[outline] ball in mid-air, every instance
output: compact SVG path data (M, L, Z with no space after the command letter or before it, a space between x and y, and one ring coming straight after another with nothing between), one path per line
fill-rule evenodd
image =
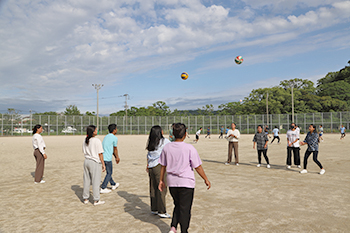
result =
M181 74L181 78L184 80L186 80L188 77L188 73L184 72Z
M243 61L243 57L241 56L237 56L235 59L235 63L237 64L241 64Z

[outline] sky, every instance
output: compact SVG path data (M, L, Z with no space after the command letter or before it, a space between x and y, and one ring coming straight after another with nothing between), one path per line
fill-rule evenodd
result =
M309 79L315 83L329 72L335 72L346 66L350 58L350 1L329 0L141 0L122 1L98 0L0 0L0 113L6 113L8 108L13 108L23 114L28 114L30 110L39 113L48 111L63 112L68 105L76 105L81 112L96 111L97 105L97 93L92 84L104 84L99 91L99 114L110 114L124 109L125 99L124 94L128 94L127 105L137 107L147 107L158 101L164 101L171 109L185 110L201 108L207 104L211 104L217 109L218 105L243 99L254 89L276 86L283 80L298 78ZM239 55L243 57L243 64L237 65L233 59ZM188 80L181 80L181 72L187 72L189 76Z

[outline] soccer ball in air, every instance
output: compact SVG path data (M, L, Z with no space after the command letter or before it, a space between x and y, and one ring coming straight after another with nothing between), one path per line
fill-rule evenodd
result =
M241 64L243 61L243 57L241 56L237 56L235 59L235 63L237 64Z
M184 80L186 80L188 77L188 73L184 72L181 74L181 78Z

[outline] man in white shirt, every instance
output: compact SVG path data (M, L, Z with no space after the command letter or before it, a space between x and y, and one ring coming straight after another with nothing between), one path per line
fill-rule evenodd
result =
M231 124L231 128L227 133L227 140L229 141L228 148L228 158L226 163L225 164L225 165L229 165L231 163L232 159L232 147L234 150L235 159L235 163L238 167L239 164L238 149L238 140L240 137L240 133L238 129L236 129L236 124L234 123Z
M299 137L299 132L297 129L295 124L293 122L290 126L290 128L287 132L287 160L286 162L288 170L290 167L291 169L291 162L292 150L293 152L294 160L294 164L297 165L298 168L301 168L300 163L300 146L299 141L300 135Z
M193 141L196 143L198 142L200 133L201 133L202 127L200 127L200 128L196 133L196 140Z

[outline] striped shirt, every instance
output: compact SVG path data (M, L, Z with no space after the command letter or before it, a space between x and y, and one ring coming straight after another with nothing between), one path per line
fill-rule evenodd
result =
M311 151L318 151L318 148L319 136L315 130L313 133L308 132L307 136L305 137L304 142L308 144L308 149L306 150Z
M267 145L265 149L264 146L267 141L268 141L268 137L266 133L264 132L259 133L257 132L254 137L252 141L257 143L257 150L267 150Z

